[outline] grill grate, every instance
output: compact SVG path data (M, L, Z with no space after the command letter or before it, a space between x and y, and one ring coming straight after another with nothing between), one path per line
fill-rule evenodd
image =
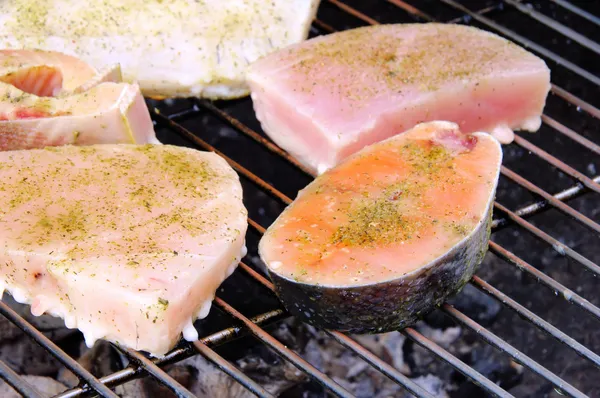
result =
M577 200L584 194L595 195L600 193L600 176L590 177L578 170L582 163L574 161L592 162L600 152L600 146L576 131L597 131L600 110L588 101L596 101L600 79L590 62L573 62L564 57L561 48L550 50L546 41L529 39L520 26L508 23L510 15L527 24L538 24L548 29L553 39L574 42L570 46L597 57L600 52L600 45L561 18L565 14L596 28L600 25L597 7L583 4L579 7L565 0L552 0L552 18L540 7L532 7L517 0L475 2L471 1L437 0L418 1L386 0L371 2L324 0L311 32L316 35L335 31L334 24L344 28L389 21L391 15L397 15L401 22L445 21L470 24L494 31L528 48L548 61L553 71L552 102L546 108L553 116L543 115L544 128L556 133L555 142L574 144L578 154L571 166L543 149L542 131L529 140L520 135L505 151L528 152L544 166L561 172L570 183L554 196L529 179L541 180L534 174L523 178L520 165L503 166L501 183L511 191L522 190L511 209L496 202L492 237L496 240L502 230L511 228L526 232L594 275L600 275L600 267L593 261L536 226L535 218L538 213L563 213L590 231L575 226L572 230L589 240L597 239L600 228L593 215L584 215ZM245 193L251 192L266 203L272 203L264 215L256 206L248 205L250 213L249 242L255 242L265 228L310 178L305 168L262 135L250 109L250 99L216 104L200 100L180 100L173 106L162 103L151 103L152 113L163 142L192 146L203 150L214 151L223 156L242 177ZM56 396L66 398L95 394L105 397L117 397L109 388L139 377L151 376L181 397L194 396L160 368L196 354L202 355L258 397L273 396L216 352L213 348L247 334L253 336L337 396L349 397L353 395L269 334L263 327L288 317L284 310L277 307L250 318L223 299L220 293L214 305L230 318L231 327L207 335L194 343L183 343L164 358L151 360L136 351L119 349L130 361L129 366L108 376L98 379L5 304L0 302L0 312L61 362L80 379L81 385ZM444 304L440 311L551 384L562 394L575 397L585 397L588 391L583 392L450 305ZM474 276L470 284L501 302L504 306L599 369L600 356L478 276ZM600 308L494 241L490 243L490 252L518 270L529 275L563 299L600 320ZM508 397L512 395L452 354L411 327L400 332L456 369L492 396ZM432 397L429 393L406 376L345 334L328 330L329 336L415 396ZM246 167L238 149L226 149L222 139L202 138L192 131L204 117L215 123L215 129L232 128L238 136L260 147L252 164ZM0 376L25 397L40 397L39 393L0 360ZM241 262L238 272L272 293L273 285L251 266ZM470 3L485 7L475 11L470 8ZM569 120L572 129L562 124L559 119ZM564 150L558 147L558 156L564 158ZM557 180L556 173L544 181ZM268 181L279 181L278 189ZM558 87L556 81L569 89ZM588 174L596 174L592 167Z

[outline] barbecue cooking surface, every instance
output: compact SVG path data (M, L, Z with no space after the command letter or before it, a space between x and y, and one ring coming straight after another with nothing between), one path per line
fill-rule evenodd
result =
M401 332L412 342L450 365L481 389L476 391L498 396L545 396L555 389L569 396L600 396L597 372L600 362L598 277L600 273L600 211L599 134L600 45L593 40L598 29L600 8L592 1L569 2L554 0L530 7L515 0L496 1L412 0L380 0L368 2L355 0L323 0L311 36L370 24L435 21L464 23L498 33L542 57L551 69L553 88L546 105L542 128L536 134L518 133L514 143L504 148L504 166L499 184L490 251L471 284L503 304L503 310L493 325L484 324L485 313L460 311L446 304L437 313L453 326L460 325L463 331L524 366L523 383L508 392L482 375L483 369L468 367L466 358L438 345L412 327ZM273 338L264 326L287 317L261 272L255 245L264 230L312 178L292 159L266 139L255 118L248 98L231 102L212 102L197 100L149 101L159 140L165 143L220 151L241 176L250 223L247 239L249 253L237 271L223 284L208 318L195 323L202 339L196 344L183 343L163 360L149 360L140 353L124 351L131 362L127 368L98 380L2 302L0 311L78 375L83 384L58 396L73 397L87 395L94 390L101 396L115 396L104 384L114 387L138 376L154 377L181 396L193 396L158 367L196 354L205 356L258 396L269 396L260 384L242 373L220 355L230 358L236 342L218 346L244 334L255 335L239 342L257 341L265 344L335 396L354 396L357 391L349 391L324 374ZM431 396L413 381L345 335L331 331L333 339L415 395L421 397ZM0 361L0 375L25 396L37 396L31 387Z

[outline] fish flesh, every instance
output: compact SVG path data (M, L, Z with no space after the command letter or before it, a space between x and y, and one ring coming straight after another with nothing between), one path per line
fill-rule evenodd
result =
M121 83L120 65L110 65L98 70L77 58L57 52L34 50L0 50L0 151L11 150L41 148L46 146L130 143L160 143L156 138L152 121L139 87L134 84Z
M464 133L480 131L490 132L505 144L514 139L513 130L537 131L541 123L541 115L550 87L550 72L544 61L511 42L491 33L467 26L431 23L370 26L318 37L273 53L252 64L248 76L256 114L266 134L277 144L314 172L321 173L363 147L406 130L421 122L444 120L458 123Z
M151 1L125 0L82 2L78 0L14 0L0 2L0 47L15 49L34 48L57 51L76 56L96 68L118 63L122 66L125 82L138 83L144 96L158 98L191 96L223 99L241 97L249 94L245 79L247 67L250 63L271 52L306 39L320 0L189 0Z
M454 122L437 121L417 125L411 130L366 147L319 176L303 190L268 229L259 243L259 254L266 265L279 297L290 313L317 327L349 331L355 333L392 331L409 325L459 290L468 282L487 251L493 204L502 158L501 145L493 136L485 133L464 134Z
M167 145L106 144L87 146L67 146L0 152L0 290L6 290L20 303L30 304L32 313L37 316L44 313L63 318L67 327L80 329L89 347L100 338L159 356L163 355L176 344L181 334L190 341L198 338L192 320L207 317L217 287L232 273L245 253L245 234L247 227L247 212L242 202L242 189L238 176L224 160L216 154Z

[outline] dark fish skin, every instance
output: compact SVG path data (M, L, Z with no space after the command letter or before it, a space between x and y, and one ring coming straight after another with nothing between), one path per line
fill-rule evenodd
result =
M449 297L459 292L471 278L482 261L487 251L491 228L493 200L489 200L486 218L480 221L472 232L443 256L401 277L388 281L363 286L341 287L321 286L317 284L308 284L289 279L269 270L269 275L275 286L277 295L289 312L303 321L316 327L354 333L380 333L402 329L409 326L444 302Z

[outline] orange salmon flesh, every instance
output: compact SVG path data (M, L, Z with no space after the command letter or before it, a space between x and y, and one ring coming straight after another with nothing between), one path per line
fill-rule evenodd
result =
M260 253L270 270L283 277L310 284L329 286L350 286L376 283L400 277L442 256L470 235L488 214L488 210L495 191L502 154L498 141L486 133L462 134L455 123L433 122L419 125L413 129L367 148L320 176L300 193L297 198L268 230L260 243Z

